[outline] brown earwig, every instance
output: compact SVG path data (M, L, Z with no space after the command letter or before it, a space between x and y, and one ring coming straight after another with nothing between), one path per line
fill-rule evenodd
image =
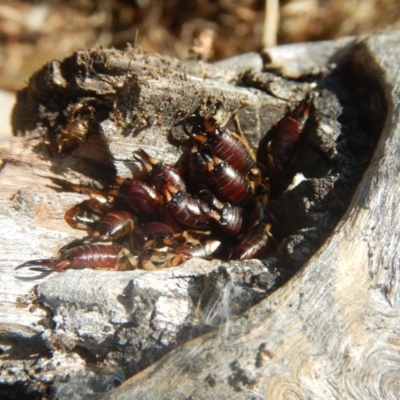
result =
M111 205L105 197L101 196L95 196L76 205L66 212L64 216L65 221L73 228L83 230L93 229L96 224L103 217L101 216L111 209Z
M99 240L105 241L108 240L121 238L130 234L134 231L138 224L137 218L129 212L125 211L120 211L116 210L108 213L96 224L95 231L93 235Z
M87 268L98 269L121 270L134 269L127 257L124 257L122 246L107 244L101 244L90 244L74 247L61 252L58 257L44 259L32 260L20 265L16 269L28 267L32 270L45 272L60 271L67 269L78 269Z
M174 167L167 165L162 162L158 162L147 154L144 150L139 150L133 153L134 158L140 162L149 173L154 184L157 189L161 194L165 195L166 185L170 193L174 194L180 191L186 191L186 186L185 182L181 176Z
M272 226L271 223L259 223L257 226L249 230L243 237L238 245L232 250L230 258L232 260L245 260L257 258L261 257L276 244L270 232Z
M248 217L246 211L241 207L233 206L232 204L220 202L211 192L204 190L200 192L201 198L206 201L210 208L216 212L211 214L224 232L230 235L235 236L243 232L248 226Z
M316 94L309 94L307 98L301 102L297 107L279 122L275 136L267 146L268 160L268 168L271 173L271 169L275 169L281 172L281 173L288 169L293 161L295 153L299 145L304 138L305 128L310 114L312 101Z
M149 248L173 247L175 243L174 238L174 231L170 226L163 223L157 222L151 222L140 225L135 231L133 236L136 244L144 249Z
M188 246L181 246L168 252L153 250L147 251L142 253L139 258L141 267L146 270L153 270L163 268L175 267L192 258L197 257L206 259L211 257L211 256L218 248L221 242L212 240L213 241L207 241L204 245Z
M197 194L202 190L207 190L209 186L207 182L208 178L207 169L207 164L201 154L198 150L198 145L194 144L191 149L188 165L188 169L189 185L193 193Z
M171 251L171 253L182 256L185 261L191 258L196 257L202 258L209 259L212 255L219 247L221 244L221 242L216 240L208 240L204 244L192 246L181 246L176 248Z
M209 175L209 179L212 184L216 194L224 201L228 202L234 205L244 205L249 204L254 201L254 191L241 173L231 166L214 155L210 155L207 153L202 153L207 165Z
M258 168L249 151L243 143L227 133L221 128L206 118L200 117L194 117L196 122L191 132L188 131L185 126L185 131L190 137L219 158L224 161L244 175L253 169L257 170Z
M78 145L86 141L90 131L90 116L77 116L72 119L62 128L57 132L56 140L58 153L61 153L65 150L73 146Z
M139 214L151 215L161 207L163 203L163 200L161 196L154 187L141 180L128 178L123 180L118 195L121 200L131 209Z
M193 228L207 228L214 219L211 215L212 212L206 202L185 192L180 191L170 197L167 203L167 206L175 218L185 226Z

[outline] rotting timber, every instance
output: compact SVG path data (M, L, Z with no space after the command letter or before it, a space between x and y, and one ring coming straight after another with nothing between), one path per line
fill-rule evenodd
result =
M4 343L4 351L10 360L2 368L16 367L17 375L3 374L3 385L11 385L22 381L27 392L44 391L53 384L61 393L79 385L89 390L101 392L104 388L86 386L91 374L108 374L122 380L149 365L175 346L242 312L265 297L282 282L283 277L292 275L324 241L343 213L374 149L385 113L385 104L371 79L354 71L358 64L353 58L354 42L348 41L341 46L342 60L332 72L321 64L317 75L310 75L300 83L286 80L271 74L237 69L222 69L204 64L185 63L129 50L123 53L115 50L82 51L63 62L52 62L31 79L29 87L20 93L13 117L15 133L23 137L14 139L14 147L5 155L1 178L7 190L7 212L3 212L12 232L18 231L18 239L7 238L11 249L6 277L19 289L13 300L3 303L2 317L10 339ZM15 279L13 267L29 259L49 256L80 234L67 227L62 218L66 209L84 199L81 195L55 190L54 179L63 179L75 183L103 183L114 176L127 177L139 171L132 159L132 152L141 148L171 163L178 161L186 140L175 123L196 111L209 118L221 108L231 111L237 109L241 128L255 150L262 154L266 136L285 115L288 107L292 109L310 89L310 82L317 82L317 89L321 94L316 100L307 138L300 150L292 171L302 173L308 178L295 188L271 200L271 210L281 228L281 246L277 256L263 261L221 263L195 260L175 269L147 273L143 271L121 272L67 271L42 281L21 282ZM69 153L58 155L55 135L76 115L74 110L85 101L91 127L87 141ZM48 375L28 374L17 357L23 350L16 339L27 341L38 340L39 361L31 362L32 370L39 363ZM32 308L28 290L39 283L33 297L39 305ZM244 389L238 372L238 380L229 385L232 390ZM11 178L20 176L22 184L18 188ZM52 366L55 359L64 366L55 371ZM62 383L66 374L74 377L69 384ZM237 128L231 120L227 126L232 132ZM339 52L332 44L331 56Z

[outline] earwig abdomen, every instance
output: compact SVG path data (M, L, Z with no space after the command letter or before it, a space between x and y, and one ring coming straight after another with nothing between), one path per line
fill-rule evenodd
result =
M167 189L170 194L174 194L180 191L186 191L186 185L183 179L177 171L172 167L161 162L158 162L153 168L151 172L151 177L154 184L160 193L164 194Z
M171 212L176 219L186 226L194 228L203 228L208 227L213 219L209 215L210 210L206 202L189 194L186 192L177 192L166 205L171 211Z
M138 226L134 233L135 241L139 246L144 248L165 247L165 246L172 247L174 244L174 234L173 230L170 226L160 222L151 222Z
M183 256L184 259L187 260L194 257L208 258L217 250L221 243L220 241L212 240L206 242L202 245L190 246L181 246L171 251L172 253Z
M55 267L55 271L60 271L64 269L79 269L83 268L100 269L118 269L118 253L121 251L122 247L117 245L105 244L98 243L96 244L88 244L72 248L64 252L60 261Z
M244 209L240 207L233 206L229 203L226 203L221 215L221 218L218 223L222 230L230 235L235 236L242 233L247 227L247 217L246 213Z
M56 140L58 147L58 151L60 154L64 150L71 147L82 143L86 141L89 133L90 123L89 118L85 117L76 117L69 121L63 129L61 129L57 136Z
M230 135L222 131L221 133L210 136L207 140L204 145L205 148L209 148L215 155L230 165L244 175L247 174L250 170L258 168L245 146L240 142Z
M111 239L117 239L132 233L137 225L137 218L133 215L126 211L112 211L104 216L96 225L96 230L100 235L101 240Z
M195 151L190 154L189 163L189 170L188 174L190 179L189 180L190 185L189 185L193 192L197 194L203 190L208 190L207 177L207 165L204 159L199 151Z
M207 149L219 158L227 163L244 175L248 173L250 170L258 168L245 145L234 137L226 132L206 118L198 117L198 123L193 128L191 132L187 132L194 140L203 145L203 149Z
M235 205L243 205L248 204L254 200L254 192L251 186L247 182L243 175L237 170L225 162L215 157L211 157L206 153L203 154L208 164L209 168L209 179L211 182L217 195L224 201L228 202Z
M283 169L287 168L291 161L294 153L299 143L302 139L305 131L305 127L309 116L311 107L310 100L304 100L297 106L295 110L283 119L278 126L276 135L271 144L271 154L275 163L278 163Z
M233 260L245 260L257 258L261 257L274 245L274 241L270 232L271 224L262 224L257 226L246 233L240 242L233 250L230 258Z
M150 175L153 182L158 191L165 196L168 194L174 194L180 191L185 191L186 187L185 183L183 179L174 167L167 165L162 162L158 162L153 158L147 154L144 150L140 149L140 150L134 152L133 154L134 158L140 162L144 168Z
M120 198L124 201L124 203L132 209L139 214L151 215L159 209L163 203L163 200L159 193L154 188L143 181L135 179L125 179L121 187L119 194Z
M207 190L200 191L201 198L206 201L210 208L215 212L210 214L220 226L222 230L230 235L237 235L241 233L248 226L247 221L248 219L245 211L242 207L234 206L229 203L224 203L218 200L212 193Z

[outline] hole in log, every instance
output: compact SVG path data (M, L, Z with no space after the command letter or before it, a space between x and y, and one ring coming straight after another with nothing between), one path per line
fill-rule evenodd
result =
M50 160L52 165L49 180L57 179L56 173L75 184L96 182L96 190L106 192L114 185L116 176L127 179L147 177L131 154L141 148L157 160L169 165L188 165L184 154L191 146L190 139L181 134L179 123L194 115L210 120L222 109L228 112L236 112L240 127L267 176L271 143L281 123L311 92L315 92L303 139L295 147L295 154L281 176L279 172L263 185L272 185L266 213L271 225L271 234L277 244L274 250L262 256L261 261L229 261L229 252L224 248L216 252L224 264L212 267L211 262L183 264L180 270L193 268L193 276L185 276L185 291L179 294L158 291L158 286L146 287L141 274L124 276L116 272L114 277L91 271L67 271L39 286L39 298L58 315L67 302L51 285L58 280L65 281L65 291L71 291L72 302L78 303L79 289L89 284L99 297L99 306L83 299L79 304L94 322L82 336L74 325L75 314L69 313L55 329L70 329L83 352L90 347L91 357L84 357L88 363L100 359L117 364L129 375L144 368L161 357L174 346L233 318L264 298L299 270L327 238L345 211L374 151L387 111L381 89L348 62L326 74L304 76L300 81L290 81L271 74L244 73L237 77L236 85L222 78L205 80L206 71L187 70L184 64L175 63L173 68L164 60L131 51L103 50L83 51L60 63L54 62L35 75L27 88L20 92L13 116L14 132L30 139L37 138L35 150ZM115 70L113 74L98 63L98 57L129 59L130 71ZM240 240L233 236L226 240L219 226L216 239L223 241L223 246L239 247ZM96 328L101 330L100 338L107 341L107 355L100 348L96 354ZM153 279L159 279L166 287L172 275L158 270ZM174 266L175 259L166 264L150 257L148 267ZM238 127L231 117L224 128L237 134ZM67 125L80 118L84 119L86 130ZM80 131L83 135L77 140L66 134L67 129ZM165 305L176 310L174 315L179 321L171 321ZM151 240L167 243L170 238L164 231L164 235ZM111 311L101 309L108 302L115 308ZM119 246L125 246L124 238L113 241ZM243 380L237 372L232 383ZM190 234L193 244L198 236ZM59 73L56 80L52 71ZM97 322L98 315L105 317Z

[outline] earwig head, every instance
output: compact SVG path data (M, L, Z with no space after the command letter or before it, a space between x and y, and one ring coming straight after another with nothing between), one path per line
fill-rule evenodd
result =
M212 135L216 133L217 129L213 122L209 119L198 115L192 115L183 122L183 128L185 133L189 136L193 138L194 135L202 135L206 137Z

